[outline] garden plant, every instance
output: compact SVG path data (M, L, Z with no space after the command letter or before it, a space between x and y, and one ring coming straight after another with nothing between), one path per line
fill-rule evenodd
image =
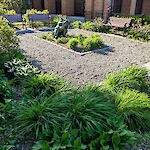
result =
M103 85L95 84L88 85L81 87L73 86L72 82L67 81L58 74L45 72L36 68L18 48L18 44L19 40L14 31L6 22L7 21L1 19L0 22L3 26L0 32L1 41L0 50L0 150L19 150L24 148L36 150L59 150L63 149L74 150L96 150L100 149L105 150L123 150L127 148L132 149L138 149L143 140L150 142L150 135L150 84L147 78L147 70L144 68L136 66L131 66L124 70L119 71L113 74L109 74ZM56 40L56 42L66 44L75 49L79 44L87 50L103 47L103 42L98 34L94 34L87 37L84 35L74 36L76 35L67 35L67 41L65 37ZM42 35L43 39L53 40L52 35ZM150 149L149 144L145 148Z
M50 41L55 42L65 47L73 49L73 50L81 53L97 49L101 49L107 46L105 45L104 44L104 43L100 35L98 34L93 34L89 36L88 37L82 34L78 35L72 35L66 34L66 36L64 37L60 37L55 40L53 37L53 33L49 34L44 34L40 35L40 38L45 39Z

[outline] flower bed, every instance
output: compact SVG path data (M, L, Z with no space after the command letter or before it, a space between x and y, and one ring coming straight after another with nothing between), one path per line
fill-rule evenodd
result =
M69 48L77 52L82 53L83 53L97 49L101 49L107 47L104 43L102 39L99 34L93 34L89 36L88 37L82 34L78 35L79 36L75 35L70 35L68 34L64 37L63 37L56 39L53 38L53 33L49 34L42 34L40 37L40 38L45 39L49 41L55 42L56 43L67 48Z

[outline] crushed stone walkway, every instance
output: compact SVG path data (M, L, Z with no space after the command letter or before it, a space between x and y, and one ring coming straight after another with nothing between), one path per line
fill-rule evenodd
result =
M82 56L76 54L61 48L55 45L50 44L49 42L36 37L34 37L44 33L49 33L47 32L39 32L35 33L30 33L19 35L21 43L20 42L20 47L26 55L30 57L34 64L40 66L44 70L50 72L55 72L59 73L62 77L66 77L66 79L72 80L75 85L82 85L88 83L99 83L107 78L108 73L113 72L117 70L122 69L134 64L137 65L143 65L146 63L150 62L150 43L145 43L137 41L130 39L126 39L122 37L104 34L101 34L103 40L106 45L114 47L110 50L103 51L99 53L92 53ZM85 31L80 29L70 29L68 34L83 34L88 35L94 33L90 31Z

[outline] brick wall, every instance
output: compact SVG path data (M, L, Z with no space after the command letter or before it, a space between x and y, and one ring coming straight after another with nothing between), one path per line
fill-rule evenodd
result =
M149 15L150 15L150 0L143 0L142 13L142 14Z
M74 15L74 0L62 0L61 4L62 2L62 14L65 15L71 16Z

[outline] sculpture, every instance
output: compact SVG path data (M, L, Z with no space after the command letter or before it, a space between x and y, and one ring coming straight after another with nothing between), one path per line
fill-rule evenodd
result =
M53 35L56 40L58 37L62 37L65 36L68 31L69 23L69 22L63 19L60 19L60 20L54 30Z

